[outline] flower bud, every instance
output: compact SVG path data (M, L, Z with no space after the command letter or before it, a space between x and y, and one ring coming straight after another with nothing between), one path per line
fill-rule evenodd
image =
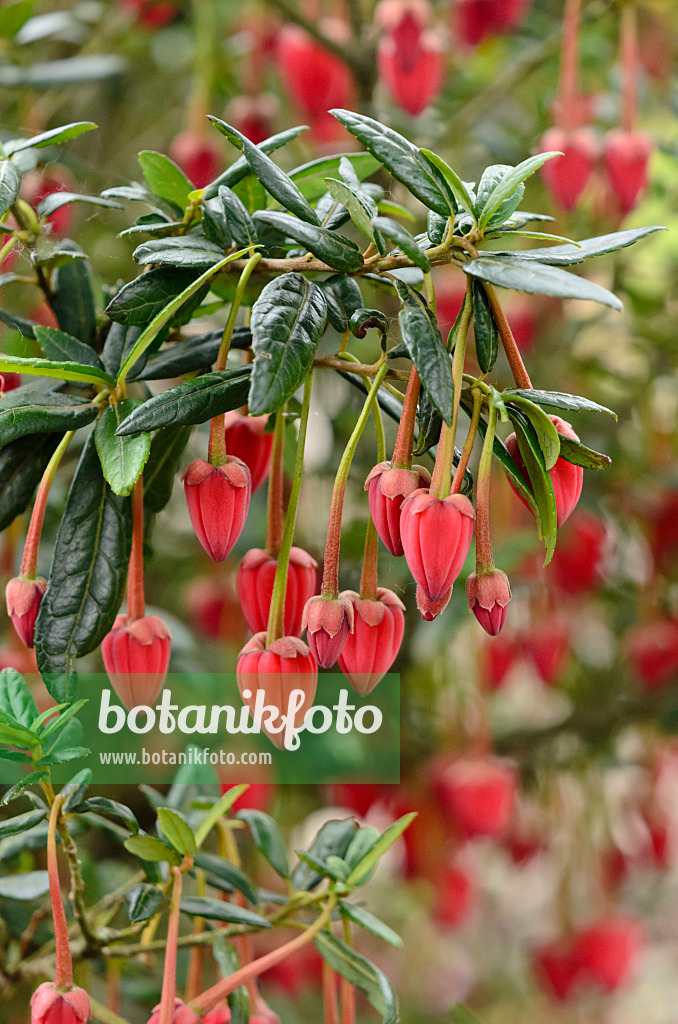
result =
M34 644L34 628L39 609L40 603L47 587L47 581L42 577L28 578L20 576L9 581L6 587L6 596L7 612L18 635L26 647L32 648Z
M202 1017L202 1024L230 1024L231 1020L231 1014L230 1009L226 1003L222 1005L214 1008Z
M294 690L301 690L304 695L303 702L294 714L289 727L296 730L302 725L306 713L312 706L316 691L318 670L316 661L308 646L296 637L282 637L266 647L266 633L260 632L250 639L239 654L236 673L239 690L243 701L253 719L258 691L264 691L263 705L275 707L281 716L287 715L289 698ZM268 716L266 710L262 716L261 727L274 745L281 750L284 746L286 728L275 731L267 726Z
M403 501L400 526L403 546L408 566L427 601L437 602L449 591L461 570L471 545L474 523L474 509L469 499L460 494L451 494L442 500L425 489L419 489Z
M343 595L336 598L329 598L319 595L310 598L305 607L302 618L302 630L306 630L308 646L320 666L326 669L334 666L342 651L349 633L354 631L354 610L351 601Z
M607 992L612 992L628 981L643 944L642 928L637 920L628 916L608 914L581 932L574 942L573 954L579 966L579 970L586 980Z
M450 928L459 928L469 919L478 899L478 889L477 880L469 867L459 859L445 866L435 880L436 894L435 919L441 924Z
M326 50L310 37L305 30L295 25L287 24L279 32L276 56L282 82L289 95L307 114L322 117L330 108L350 106L353 102L354 88L351 73L343 61ZM325 35L339 42L347 42L349 34L348 26L340 19L328 18L319 22Z
M441 804L454 821L464 839L482 836L498 837L507 831L513 811L517 786L516 771L512 765L497 758L464 757L454 760L441 770L436 779L436 786Z
M380 41L377 52L377 64L380 77L395 102L410 115L417 116L435 97L443 85L445 64L443 48L437 35L428 29L432 12L430 5L423 0L382 0L375 11L375 19L384 33Z
M267 477L269 472L273 441L273 433L267 433L265 428L268 421L268 415L254 416L244 415L236 410L225 414L224 419L226 449L229 454L238 458L246 464L250 472L252 493L254 493Z
M248 512L251 494L251 481L249 469L244 462L233 456L227 456L226 464L219 466L214 466L202 459L196 459L189 465L182 478L191 521L200 543L213 560L217 562L223 561L236 543L242 531Z
M222 164L222 153L219 144L211 138L205 138L194 132L189 130L179 134L172 142L169 149L169 155L178 165L196 189L203 188L214 180L220 172Z
M567 619L557 613L549 613L532 621L529 633L523 636L522 641L523 651L532 661L541 680L548 685L555 684L562 674L568 660L570 649L570 632Z
M277 560L264 549L250 549L240 563L237 578L237 591L245 618L252 633L266 632L277 564ZM287 636L300 636L302 631L302 620L305 604L317 591L317 562L309 554L299 547L292 547L290 552L285 599L283 633Z
M580 966L574 954L572 940L570 937L549 942L535 949L532 955L533 966L536 974L541 983L556 1000L564 1002L570 1000L579 986L580 976Z
M378 588L376 599L361 599L359 594L353 591L344 591L341 596L347 598L354 607L354 630L347 637L338 661L341 669L355 691L363 697L370 693L389 670L399 652L404 630L404 604L392 591L385 588Z
M475 616L482 628L491 636L497 636L501 631L505 622L507 606L511 598L511 590L509 580L504 572L493 568L491 571L478 574L472 572L467 579L466 590L470 610Z
M75 987L65 991L60 991L57 987L55 982L44 982L35 991L30 1001L31 1009L31 1024L87 1024L91 1017L90 999L86 991L81 988Z
M174 1012L172 1020L174 1024L201 1024L201 1019L190 1006L186 1005L178 996L174 1001ZM161 1009L161 1004L158 1004L154 1009L149 1019L148 1024L159 1024ZM230 1013L228 1019L230 1021Z
M543 164L541 171L545 184L558 204L567 211L573 210L590 177L597 159L598 149L595 137L589 128L580 128L570 131L555 127L545 133L540 144L540 151L559 151L564 155L551 158Z
M623 214L630 212L644 192L647 185L649 160L653 149L653 142L650 136L642 132L628 132L621 129L616 129L607 133L604 142L604 150L606 174L610 186L618 198L620 207Z
M430 482L430 474L423 467L415 466L410 470L395 467L389 462L382 462L373 468L366 479L365 488L368 492L370 511L378 533L383 543L393 555L400 556L404 553L401 537L400 523L401 507L404 500L414 491L428 486Z
M629 662L642 688L647 692L654 692L673 683L678 675L678 623L670 619L662 618L637 627L630 632L625 640L625 647Z
M102 642L102 655L106 671L118 697L129 710L141 704L151 705L160 692L168 670L171 647L171 634L164 622L157 615L145 616L129 622L128 615L120 614L116 619L112 629Z
M426 592L421 586L417 586L416 597L417 607L422 618L426 621L433 621L446 607L451 597L452 591L452 587L445 591L440 598L433 600L428 597Z
M571 514L580 498L583 484L583 468L566 461L563 457L559 457L556 463L549 472L553 487L557 513L557 527L562 526ZM515 433L506 438L505 445L529 487L529 478L520 453L517 439ZM551 420L560 434L572 440L579 441L579 437L568 422L557 416L549 416ZM520 494L512 488L525 506L529 507Z

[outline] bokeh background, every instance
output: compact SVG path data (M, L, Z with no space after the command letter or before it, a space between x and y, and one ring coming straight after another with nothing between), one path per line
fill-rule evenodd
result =
M4 140L75 120L93 119L101 127L56 152L43 150L23 189L30 201L60 189L94 194L139 179L138 149L169 153L199 187L229 165L237 154L205 121L207 111L228 120L256 141L299 122L311 128L276 157L285 169L355 143L325 112L334 105L360 108L442 155L469 181L489 163L516 163L536 150L549 128L586 129L590 175L571 209L563 209L561 188L532 177L523 206L554 217L553 231L575 238L651 223L671 229L596 263L590 273L624 299L624 313L511 292L506 310L535 386L582 394L616 410L620 419L572 414L573 424L586 444L613 457L607 472L586 472L582 500L559 537L555 559L545 570L533 522L498 473L492 487L492 524L496 563L511 577L514 597L502 636L488 639L470 614L461 583L444 615L431 624L418 619L413 584L403 562L380 550L380 583L397 591L408 606L405 642L394 669L402 674L401 786L281 787L265 776L244 800L277 814L296 848L325 817L353 813L380 827L413 808L420 816L368 888L368 905L404 936L402 950L362 946L389 974L403 998L403 1024L434 1024L462 999L487 1023L553 1021L675 1024L678 1002L678 745L674 739L678 718L678 308L676 8L672 0L632 3L592 0L582 3L576 111L558 105L564 8L562 0L369 0L194 0L73 0L8 0L0 5L0 133ZM148 595L174 631L173 668L230 672L247 633L235 595L234 570L247 548L264 546L265 488L257 492L245 530L228 564L212 566L195 540L180 493L155 524L147 572ZM346 383L318 373L298 526L300 542L321 562L333 476L361 400ZM53 216L53 233L78 239L105 290L133 274L133 239L119 235L141 211L66 206ZM650 163L630 204L610 182L609 135L623 121L628 78L619 54L623 9L632 6L637 25L637 110L632 130L651 137ZM263 977L263 990L285 1024L316 1024L320 1013L318 960L310 953ZM342 545L341 587L358 589L367 503L361 486L376 457L370 426L358 451L347 497ZM94 897L129 870L127 858L107 833L94 833L83 850L86 884ZM120 968L124 1010L132 1022L144 1022L160 988L156 966ZM435 274L440 329L451 325L464 293L460 272L451 266ZM7 283L2 304L39 322L52 322L36 291ZM0 664L31 671L31 659L2 625ZM16 521L2 547L2 574L11 577L26 524ZM0 872L9 874L32 865L32 853L0 846ZM34 908L0 897L0 915L14 926ZM28 355L30 342L3 326L2 351ZM48 512L44 559L63 495L58 477ZM588 966L583 982L570 977L573 943ZM142 818L149 813L142 794L118 788ZM197 430L185 458L203 454L206 436ZM508 367L500 361L494 372L499 387L509 385ZM25 1021L25 994L18 994L12 1021ZM412 208L417 232L426 229L422 210ZM374 359L369 337L356 354ZM359 1004L359 1020L374 1020L370 1007Z

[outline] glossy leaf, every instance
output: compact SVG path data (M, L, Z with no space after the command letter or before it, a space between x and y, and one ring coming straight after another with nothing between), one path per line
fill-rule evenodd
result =
M36 325L34 329L34 336L48 360L64 360L92 366L104 371L101 360L93 348L64 332L47 326Z
M194 190L194 186L179 167L168 157L160 153L152 151L143 151L138 154L138 160L147 184L153 193L173 203L183 210L189 203L189 194Z
M316 947L323 958L333 970L359 990L382 1017L382 1024L397 1024L400 1020L397 997L389 980L383 972L366 958L328 931L322 931L315 938Z
M409 257L411 261L425 273L429 273L431 269L430 261L426 253L421 250L414 238L404 227L387 217L376 217L372 223L378 230L400 248L405 255Z
M124 842L125 850L142 860L157 863L166 862L177 867L181 862L181 855L168 843L154 836L138 834L128 837Z
M575 465L581 466L586 469L599 471L607 468L612 464L612 460L609 456L591 449L579 442L559 434L560 448L560 456L567 461Z
M82 452L70 490L55 542L54 555L46 592L41 602L35 630L35 647L39 667L50 693L58 700L72 698L74 681L72 677L75 659L95 649L110 630L120 607L124 593L131 542L131 508L129 499L114 495L103 476L93 437L89 436Z
M531 423L523 414L512 407L509 412L515 431L521 457L526 469L538 514L537 519L540 537L544 540L546 551L545 565L549 563L555 549L557 530L557 512L552 480L547 470L537 435Z
M479 213L478 225L480 229L484 229L501 206L520 186L526 179L537 171L547 160L563 154L556 152L546 152L531 157L507 171L491 192Z
M12 154L31 148L42 148L46 146L57 145L75 138L98 127L96 123L89 121L81 121L72 123L43 132L31 138L13 142L9 148Z
M332 819L324 824L314 838L308 850L303 852L310 854L313 858L322 863L330 855L342 857L344 856L358 827L353 819ZM302 862L295 867L292 873L291 880L292 885L295 890L309 890L315 887L321 880L321 876Z
M250 384L251 366L241 366L221 371L209 373L178 385L151 398L135 409L118 427L118 435L134 434L167 426L190 425L205 422L213 417L240 407L246 403Z
M261 811L253 809L244 809L238 812L237 817L248 825L255 845L280 877L289 879L290 871L286 847L277 823L273 818Z
M204 189L203 198L208 200L216 196L220 187L224 185L232 188L252 173L246 158L242 156L237 160L222 174ZM308 126L301 125L276 133L257 145L265 153L271 153L283 147L295 139L302 133L308 130Z
M102 383L110 387L115 387L115 380L102 369L92 366L69 361L58 361L0 355L0 373L9 372L74 381L82 383Z
M392 929L378 918L363 908L346 900L342 900L339 905L340 911L342 915L395 947L401 947L403 942L400 936Z
M188 235L184 236L150 240L139 245L133 253L133 257L140 265L156 264L188 268L210 268L223 259L224 253L222 248L208 241L201 235Z
M40 433L35 435L30 427L30 433L10 443L3 443L0 449L0 532L7 528L17 516L24 512L31 501L48 463L61 438L59 433ZM0 414L0 438L3 434L1 412Z
M251 910L220 900L196 897L184 897L181 901L181 910L187 914L221 922L239 924L260 928L272 928L271 924L265 918Z
M299 274L284 274L270 282L264 289L254 305L251 317L252 343L255 356L252 372L252 381L248 401L250 412L255 415L276 411L294 394L309 372L326 322L327 306L323 290Z
M572 395L567 393L554 392L535 389L514 389L507 389L503 394L507 396L516 395L526 398L541 405L572 411L595 412L605 413L617 420L617 414L610 409L581 396Z
M47 432L72 430L85 425L97 417L97 407L85 399L62 394L52 389L46 389L25 385L7 394L0 401L0 444L4 446L28 434ZM0 361L0 373L2 365Z
M129 327L114 322L110 325L104 345L101 358L105 369L112 376L116 375L122 362L135 343L141 331L138 327Z
M474 333L477 361L482 373L490 372L496 361L498 353L498 343L499 339L498 330L482 283L474 279L472 283Z
M22 317L5 309L0 309L0 320L12 329L17 330L22 336L33 339L34 337L34 329L37 325L31 321L29 321Z
M401 817L384 831L377 841L353 868L348 880L348 884L359 884L371 871L381 858L401 836L417 816L416 812L412 812Z
M33 785L37 785L49 779L49 773L47 769L40 769L25 776L7 790L5 792L0 800L0 806L5 806L26 793ZM27 899L35 897L17 895L12 897L7 891L3 892L3 881L0 877L0 898L4 895L17 899ZM14 876L14 879L19 878L24 879L23 875ZM19 887L19 892L24 891Z
M498 253L502 256L508 255L526 261L533 261L552 266L567 266L582 263L585 259L607 254L629 246L648 235L657 231L666 230L661 226L648 226L650 227L634 228L580 240L576 245L571 243L544 248Z
M219 821L224 816L228 813L232 806L236 801L248 788L246 784L230 787L218 800L216 800L210 808L205 818L200 825L195 834L196 843L198 847L201 847L211 830Z
M106 307L106 314L117 323L129 326L145 327L175 298L197 279L197 272L187 269L160 267L142 274L122 287ZM204 288L195 293L193 299L188 301L182 309L186 313L192 313L199 306L209 289L209 283ZM170 320L170 326L177 326L174 322Z
M606 289L583 277L568 272L553 266L522 260L517 257L504 257L487 256L472 260L464 265L464 272L494 285L523 292L549 295L572 299L591 300L618 310L622 310L622 304L618 298Z
M112 199L99 196L94 196L64 191L57 191L49 195L38 204L36 211L40 217L46 218L63 207L75 203L79 203L107 208L123 209L124 205Z
M361 152L355 152L324 157L320 157L302 165L289 172L289 176L299 188L303 195L310 201L319 199L325 192L325 178L329 176L335 177L339 170L340 163L344 159L349 161L358 180L363 180L375 172L380 166L380 162L369 153Z
M143 404L137 399L127 399L108 406L96 424L94 436L104 476L114 493L120 495L129 495L142 472L150 454L151 436L148 432L139 433L129 437L117 436L116 431L122 421L136 408Z
M383 253L384 249L383 242L373 224L373 219L377 217L377 206L370 197L340 180L328 177L326 181L327 188L331 196L348 210L351 219L358 229Z
M16 165L8 160L3 160L0 164L0 217L4 215L14 203L18 197L22 178L21 173Z
M117 801L106 797L98 796L93 796L78 805L74 805L74 809L77 809L78 813L86 813L91 812L120 819L131 831L138 832L139 828L138 822L133 812L125 805Z
M193 857L197 849L194 835L189 826L178 813L170 808L159 808L157 812L158 823L162 831L175 850L187 857Z
M158 886L148 883L139 883L127 891L125 898L129 919L132 924L149 920L159 911L166 901L166 896Z
M421 295L407 285L398 282L398 291L404 304L399 314L399 319L402 336L423 384L436 407L447 424L451 424L453 413L453 386L450 360L435 320Z
M45 810L34 810L0 821L0 839L19 834L24 832L45 820Z
M242 870L223 858L200 851L196 854L194 861L196 866L204 870L208 876L208 883L216 887L216 879L220 880L225 891L231 891L235 889L243 894L249 903L255 904L259 902L256 888L253 883Z
M54 273L52 283L54 295L52 301L52 306L60 328L88 345L92 342L96 325L96 313L90 266L86 260L77 260L60 266ZM64 240L61 244L62 248L78 250L74 243Z
M256 227L247 209L237 194L228 187L222 186L218 193L227 226L237 247L244 247L257 244L259 240Z
M254 216L254 220L272 226L299 243L333 269L349 273L360 269L363 265L363 258L357 247L344 237L329 229L307 224L285 213L267 210L257 212Z
M555 466L560 454L560 441L558 431L550 418L539 406L522 396L513 395L512 397L503 396L507 410L515 405L525 415L534 428L543 457L546 469L550 470Z
M363 306L363 299L359 284L354 278L337 275L318 283L326 298L328 320L334 329L343 334L349 327L350 319L356 311Z
M190 426L181 425L161 428L154 434L147 463L144 469L144 509L150 513L158 513L166 507L171 498L175 475L178 471L181 457L193 430Z
M0 711L31 730L39 713L37 705L23 677L17 670L10 668L0 670Z
M457 204L475 221L476 215L476 209L474 201L470 194L466 185L459 176L441 157L427 149L421 149L420 152L424 160L431 166L436 169L445 181ZM451 210L447 211L436 209L438 213L446 217L456 212L455 207Z

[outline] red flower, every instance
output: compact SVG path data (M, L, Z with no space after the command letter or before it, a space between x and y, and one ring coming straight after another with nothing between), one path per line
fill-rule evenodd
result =
M62 192L69 192L74 190L74 184L71 174L65 169L54 165L49 171L35 170L24 176L22 184L22 195L34 208L51 194ZM57 210L47 218L53 233L62 236L68 233L73 219L73 206L66 204Z
M196 459L189 466L182 477L191 520L197 536L206 551L215 562L222 562L231 550L242 532L249 508L251 492L250 472L246 464L236 457L228 455L225 465L214 466L202 459Z
M121 613L116 619L112 629L102 642L102 653L105 669L118 696L129 710L141 704L151 705L161 690L168 670L171 648L171 634L164 622L157 616L144 616L130 622L127 615Z
M169 154L191 182L197 188L203 188L217 178L220 172L222 164L222 155L220 145L211 139L204 138L200 135L190 131L185 131L176 136L169 147Z
M533 662L537 672L543 682L550 685L557 682L565 667L570 652L569 630L567 620L556 613L552 613L535 620L531 626L530 633L524 636L522 642L525 653Z
M263 692L263 705L272 706L278 710L279 715L287 715L290 696L294 690L301 690L304 695L303 701L292 717L291 728L297 729L302 725L306 712L312 707L317 687L317 664L308 646L296 637L284 637L273 642L270 647L266 647L266 634L262 632L252 637L240 652L236 672L240 694L250 714L254 718L258 692ZM261 728L277 748L282 750L285 740L285 728L278 729L279 723L274 719L267 728L268 716L264 712L261 722Z
M425 0L382 0L375 12L375 22L385 31L377 50L377 60L379 75L393 99L402 109L413 116L419 114L435 97L442 87L444 75L444 55L438 35L426 29L431 20L431 7Z
M517 786L516 771L512 765L496 758L465 757L454 760L437 775L436 786L439 798L444 808L450 815L465 838L480 836L496 837L505 833L509 825L513 811Z
M466 867L462 867L459 863L451 863L442 870L436 882L435 918L442 924L452 928L461 927L469 918L477 901L477 883L475 877Z
M201 1024L201 1020L195 1012L179 998L175 998L174 1007L173 1024ZM159 1003L154 1009L152 1014L147 1024L159 1024L161 1007ZM230 1020L230 1014L228 1019Z
M579 963L573 952L572 939L558 939L545 944L533 951L533 963L538 976L550 993L559 1001L568 1001L575 993L579 977Z
M404 631L404 604L390 589L378 588L376 599L361 599L359 594L353 591L344 591L341 596L346 598L352 603L354 610L354 631L348 635L338 660L340 668L356 692L363 697L370 693L389 670L399 651Z
M244 462L250 470L252 493L262 484L268 475L274 434L264 431L269 417L265 415L256 417L246 416L238 411L226 413L224 418L226 450Z
M570 518L567 528L558 538L558 543L551 564L559 589L568 594L577 595L590 591L599 583L601 563L607 532L604 522L597 516L584 512L578 512Z
M344 594L332 599L319 595L310 598L305 607L302 618L302 630L306 630L309 648L320 666L326 669L332 667L337 661L342 651L349 633L354 631L354 608L350 600Z
M202 1020L202 1024L230 1024L231 1020L231 1015L230 1008L226 1004L213 1009L203 1016Z
M501 631L505 621L508 602L511 600L511 590L508 578L504 572L493 568L491 571L479 574L471 573L467 579L466 590L470 610L475 616L482 628L491 636L497 636Z
M606 133L604 144L604 153L607 178L610 186L618 198L621 211L625 214L631 211L647 187L649 161L653 148L653 140L644 132L626 132L619 128Z
M239 566L237 578L237 589L244 615L252 633L266 631L277 563L277 559L263 549L252 549L246 553ZM309 554L299 547L292 547L288 567L283 630L286 636L300 636L302 632L302 620L304 608L308 600L317 592L317 562Z
M331 108L352 106L354 92L353 79L347 66L337 57L327 52L300 27L289 24L283 27L278 38L277 59L283 84L291 97L307 114L321 117ZM337 19L322 19L321 24L323 32L338 41L346 41L349 31L345 23Z
M381 462L373 468L366 479L365 488L369 492L368 497L371 514L381 540L392 554L398 556L403 554L400 524L401 508L404 499L416 490L427 487L430 483L430 474L422 467L416 466L411 469L393 467L390 462Z
M573 955L578 964L581 974L591 983L607 992L611 992L622 986L629 978L642 947L643 941L642 929L637 921L631 917L609 914L580 933L574 942Z
M0 397L2 397L4 393L11 391L21 386L21 375L16 373L4 373L0 375Z
M451 597L452 591L452 587L445 591L442 596L435 600L430 599L426 592L421 586L417 586L416 595L416 603L421 616L426 621L433 621L446 607Z
M598 157L598 147L595 137L590 129L580 128L570 131L555 127L546 132L542 139L539 147L541 151L557 151L564 155L548 159L542 167L541 171L545 184L559 205L567 211L573 210L590 177Z
M583 484L583 468L566 461L563 457L559 457L555 465L549 472L554 491L557 513L557 522L558 528L563 525L574 509L580 497ZM506 438L505 445L529 487L529 479L519 449L515 433ZM559 433L568 438L576 441L580 439L569 423L557 416L549 416ZM521 495L516 492L521 501L528 507Z
M625 646L631 666L641 685L647 691L655 691L674 682L678 674L678 623L668 619L659 619L631 631L627 636Z
M44 982L35 991L30 1001L31 1009L31 1024L87 1024L91 1017L91 1009L89 996L84 989L76 987L64 992L57 990L55 982Z
M525 15L529 6L529 0L459 0L453 8L454 14L454 27L459 38L467 47L475 47L485 38L508 31L521 21Z
M47 581L42 577L28 578L20 576L9 581L6 588L6 596L7 612L18 635L26 647L32 648L34 644L34 630L40 604L47 586Z
M408 566L426 599L434 602L443 597L452 586L462 568L470 547L473 534L474 512L470 500L461 494L452 494L443 499L438 498L426 489L418 489L403 501L400 522L401 538Z

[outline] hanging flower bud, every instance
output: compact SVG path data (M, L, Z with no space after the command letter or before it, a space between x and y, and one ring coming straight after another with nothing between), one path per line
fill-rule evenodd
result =
M529 0L458 0L453 6L455 32L462 43L469 47L475 47L484 39L510 30L522 20L529 6Z
M230 1024L231 1020L231 1014L230 1009L226 1003L213 1009L202 1017L202 1024Z
M474 509L469 499L460 494L451 494L441 500L424 488L416 491L403 501L400 524L403 547L408 566L425 597L434 602L442 598L452 586L462 568L471 544L474 522Z
M589 128L580 128L570 131L555 127L546 132L542 139L539 147L541 151L556 151L564 154L546 161L541 169L544 182L558 204L567 211L573 210L591 175L598 156L598 147L595 137Z
M416 603L421 616L426 621L433 621L446 607L451 597L452 591L452 586L440 596L437 600L433 600L428 597L426 592L421 586L417 586L416 595Z
M464 757L454 760L437 775L436 786L442 805L450 815L465 838L480 836L500 837L507 829L513 812L517 786L516 771L512 765L497 758Z
M85 990L77 987L64 991L59 990L55 982L44 982L35 991L30 1001L31 1011L31 1024L86 1024L91 1018L91 1008L89 996Z
M277 559L263 549L252 549L246 553L239 566L237 578L237 591L247 623L252 633L266 631L277 563ZM306 603L317 591L317 562L309 554L299 547L291 547L286 583L283 633L287 636L300 636L302 631L302 618Z
M395 43L391 36L381 40L377 53L377 60L379 75L395 103L403 110L412 116L418 116L438 95L444 82L445 64L445 57L441 42L431 31L423 34L419 52L414 62L403 65Z
M230 454L222 466L214 466L202 459L196 459L189 466L182 477L191 520L197 536L206 552L217 562L223 561L236 543L242 531L248 512L251 494L251 481L249 469L243 461Z
M268 476L274 435L265 431L268 415L253 417L244 415L238 411L226 413L224 419L226 448L230 455L235 456L246 464L250 471L252 492L253 494Z
M288 24L282 28L278 38L277 61L284 86L291 97L307 114L319 117L325 115L330 108L351 106L354 94L353 79L347 66L336 56L327 52L300 27ZM323 19L320 24L325 35L339 42L347 42L350 35L348 27L341 19Z
M583 484L583 468L566 461L563 457L559 457L555 465L549 472L554 491L557 513L557 523L558 527L562 526L571 514L580 498ZM529 487L529 478L520 453L515 432L506 439L505 445ZM572 440L579 441L579 437L568 422L557 416L549 416L551 420L560 434ZM521 495L515 491L521 501L528 507Z
M609 185L616 195L623 215L630 212L644 192L647 186L649 161L653 148L653 142L650 136L642 132L628 132L621 129L616 129L607 133L604 140L604 152L606 173Z
M430 475L427 470L420 466L415 466L411 469L393 467L391 462L381 462L373 468L366 479L365 488L368 492L370 511L381 540L393 555L400 556L404 554L401 536L400 525L401 507L403 502L413 491L427 487L430 483Z
M128 615L120 614L116 619L112 629L102 641L102 653L105 669L118 696L129 710L141 704L151 705L160 692L168 670L171 648L171 634L164 622L157 615L146 616L130 621Z
M481 574L471 573L467 579L466 590L470 610L475 616L482 628L491 636L497 636L501 631L505 622L507 607L511 597L511 591L509 579L503 571L494 568L490 571Z
M612 992L624 985L629 979L643 944L642 928L637 920L628 916L608 914L580 933L574 942L573 955L581 973L587 981L607 992Z
M354 607L354 630L347 637L338 661L341 669L355 691L363 697L370 693L389 670L399 651L404 631L404 604L390 589L378 588L376 600L362 599L355 591L344 591L340 596L348 599Z
M169 148L169 155L181 169L196 189L203 188L217 178L220 172L222 164L222 155L220 145L211 138L204 138L199 134L189 130L176 135Z
M436 892L435 918L441 924L449 928L459 928L469 919L477 902L478 896L477 879L468 866L459 859L445 866L435 880Z
M34 631L40 603L47 587L47 581L42 577L36 577L29 579L23 576L19 576L9 581L6 588L6 594L7 612L18 635L26 647L32 648L34 644Z
M354 608L350 600L344 594L334 598L315 596L309 599L304 609L302 620L302 630L306 630L308 645L319 665L326 669L331 668L337 661L342 651L349 633L354 631Z
M236 672L239 690L244 703L253 718L259 692L263 690L263 705L276 707L280 715L287 715L289 699L294 690L301 690L304 695L303 702L294 713L292 722L277 731L267 728L267 716L265 712L260 726L278 750L283 748L288 728L295 730L302 725L306 713L312 706L316 691L318 670L316 661L308 646L296 637L283 637L266 646L266 633L260 632L250 639L240 652Z
M273 120L277 112L278 106L277 98L268 92L257 95L238 96L229 105L227 115L229 123L233 124L236 128L256 145L260 144L273 133Z
M542 984L556 1000L564 1002L572 998L578 986L580 979L579 964L574 954L572 939L570 937L549 942L535 949L532 955L532 960L535 973Z
M173 1024L201 1024L201 1019L190 1006L186 1005L180 998L175 998L174 1005ZM159 1003L154 1009L149 1019L148 1024L159 1024L161 1012L161 1006ZM219 1019L225 1024L224 1018ZM230 1012L227 1020L230 1021Z

